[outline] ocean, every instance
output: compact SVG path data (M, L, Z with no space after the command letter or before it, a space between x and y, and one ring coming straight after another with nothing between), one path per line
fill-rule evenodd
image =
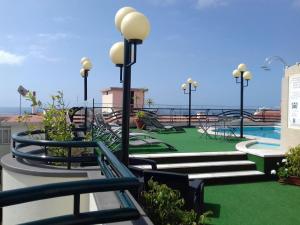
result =
M18 107L0 107L0 115L19 115L20 111L20 108ZM31 107L23 107L22 106L21 111L22 114L27 113L31 113Z

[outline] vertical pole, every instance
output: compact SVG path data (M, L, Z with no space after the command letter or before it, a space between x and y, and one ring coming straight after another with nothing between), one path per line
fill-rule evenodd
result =
M191 127L191 83L189 83L189 116L188 127Z
M244 82L243 73L245 72L241 72L241 83L240 81L241 86L240 93L241 91L240 96L241 94L240 99L240 138L243 138L243 98L244 92L243 94L244 90Z
M19 116L21 116L22 115L21 110L21 95L20 93L19 106Z
M123 70L124 68L123 79L123 100L122 121L122 161L127 167L128 163L128 159L129 141L129 133L130 111L130 100L131 78L131 65L130 67L131 59L131 44L124 37L124 65Z
M86 106L87 102L86 103L87 99L87 84L88 70L84 70L84 95L85 107L84 122L84 126L85 132L86 134L87 128L87 104Z

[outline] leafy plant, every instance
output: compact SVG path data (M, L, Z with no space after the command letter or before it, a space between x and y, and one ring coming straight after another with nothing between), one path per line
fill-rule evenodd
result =
M143 111L139 111L136 113L136 117L139 119L141 119L145 117L145 112Z
M146 213L155 225L202 225L207 223L209 215L213 212L209 211L199 216L194 210L189 211L183 210L184 204L184 199L180 197L180 192L176 190L173 190L164 184L159 184L151 179L148 183L149 187L149 191L142 194L142 196Z
M278 174L279 178L287 178L291 176L293 176L300 177L300 145L297 146L289 149L289 150L285 155L286 158L281 161L283 162L278 162L277 164L279 167L277 171L277 176ZM276 174L276 171L272 169L271 174Z

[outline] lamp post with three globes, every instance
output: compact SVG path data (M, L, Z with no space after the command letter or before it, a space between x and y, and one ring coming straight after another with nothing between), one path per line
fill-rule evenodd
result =
M236 81L236 83L239 83L240 85L240 138L243 138L243 119L244 101L244 87L246 87L248 86L248 82L252 79L252 75L250 71L247 71L247 66L244 64L239 64L237 69L234 70L233 73L232 73ZM246 82L246 84L244 84L244 79Z
M191 93L192 91L196 91L196 89L198 86L198 82L192 80L192 78L188 78L186 83L183 83L181 86L181 88L184 92L184 94L188 94L189 96L189 114L188 123L188 127L191 127ZM188 92L186 92L186 90L188 87ZM191 88L193 87L194 89Z
M123 99L122 122L122 162L126 165L128 165L129 135L130 109L130 105L131 73L131 66L136 63L137 45L142 43L150 33L150 24L146 16L131 7L123 7L116 13L115 18L115 22L116 28L120 31L124 38L123 42L118 42L114 44L111 48L109 53L112 61L117 67L120 67L120 82L123 83Z

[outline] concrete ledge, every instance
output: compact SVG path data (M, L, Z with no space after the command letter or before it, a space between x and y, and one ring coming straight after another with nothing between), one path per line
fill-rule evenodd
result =
M240 142L237 144L236 145L236 149L239 151L265 158L266 157L283 157L286 152L285 150L281 149L250 149L249 146L260 142L271 144L279 144L280 142L279 140L262 138L262 139L251 140L247 141Z
M11 153L8 154L2 157L0 163L3 168L4 169L13 172L21 174L34 176L53 177L86 177L88 176L87 172L92 171L96 171L100 174L100 168L96 166L94 167L87 167L83 168L77 167L79 168L73 168L69 170L65 167L57 167L41 163L34 161L23 160L15 158L13 158Z

